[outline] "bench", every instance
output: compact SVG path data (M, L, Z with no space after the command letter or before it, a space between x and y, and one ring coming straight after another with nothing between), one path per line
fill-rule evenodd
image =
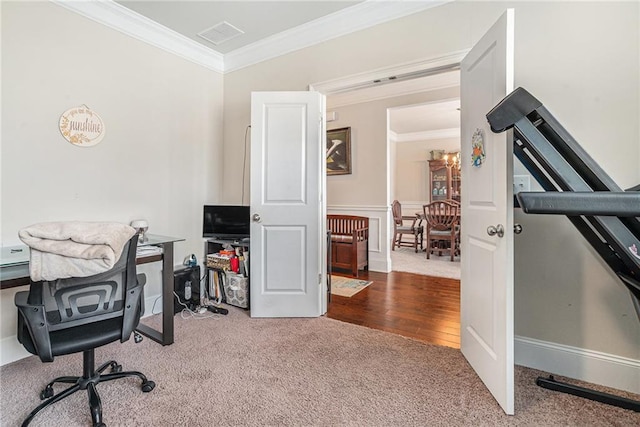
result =
M350 270L353 276L358 277L358 271L361 269L368 270L368 248L369 218L350 215L337 215L329 214L327 217L327 229L331 234L331 268L346 269Z

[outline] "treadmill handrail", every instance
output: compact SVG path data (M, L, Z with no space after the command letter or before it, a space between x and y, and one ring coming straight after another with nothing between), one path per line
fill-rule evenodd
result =
M640 193L634 192L521 192L516 194L519 204L524 212L528 214L549 214L569 216L577 216L581 215L590 216L640 217Z

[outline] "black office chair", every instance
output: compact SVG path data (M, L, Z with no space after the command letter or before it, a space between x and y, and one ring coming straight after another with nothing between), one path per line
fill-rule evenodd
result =
M147 379L142 373L134 371L122 371L122 366L114 361L108 361L95 370L95 348L119 340L123 342L127 341L139 322L142 310L144 276L136 277L136 260L137 234L125 246L119 260L111 270L90 277L62 279L51 281L32 282L28 292L18 292L15 297L15 303L18 308L18 339L27 351L40 357L43 362L50 362L57 356L83 352L83 376L65 376L57 378L45 386L40 395L41 400L47 400L33 410L24 421L22 426L27 426L38 412L50 405L67 397L79 390L87 390L93 425L103 427L101 401L95 386L100 382L131 376L139 377L142 381L141 388L144 393L154 390L155 383ZM53 383L66 383L74 385L54 396ZM103 373L109 366L111 373Z

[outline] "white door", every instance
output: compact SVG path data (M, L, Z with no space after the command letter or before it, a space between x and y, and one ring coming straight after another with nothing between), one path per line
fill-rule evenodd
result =
M322 315L326 306L324 289L326 277L325 268L325 236L324 177L324 152L326 144L324 134L324 96L316 92L253 92L251 110L251 200L250 297L251 317L314 317Z
M506 413L514 414L513 299L513 241L512 132L492 134L485 115L513 89L514 71L514 11L510 8L468 53L461 64L461 146L464 187L462 192L461 261L461 351Z

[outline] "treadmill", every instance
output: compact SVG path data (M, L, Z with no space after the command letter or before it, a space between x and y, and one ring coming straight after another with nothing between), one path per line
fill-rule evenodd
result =
M640 321L640 185L625 190L621 189L560 124L539 101L523 88L516 88L486 115L493 132L500 133L513 128L514 140L514 153L545 191L541 192L521 192L516 194L517 202L526 214L565 215L628 289L637 315ZM535 382L542 387L575 395L608 404L640 412L640 401L633 400L557 381L551 376L547 378L539 377Z

